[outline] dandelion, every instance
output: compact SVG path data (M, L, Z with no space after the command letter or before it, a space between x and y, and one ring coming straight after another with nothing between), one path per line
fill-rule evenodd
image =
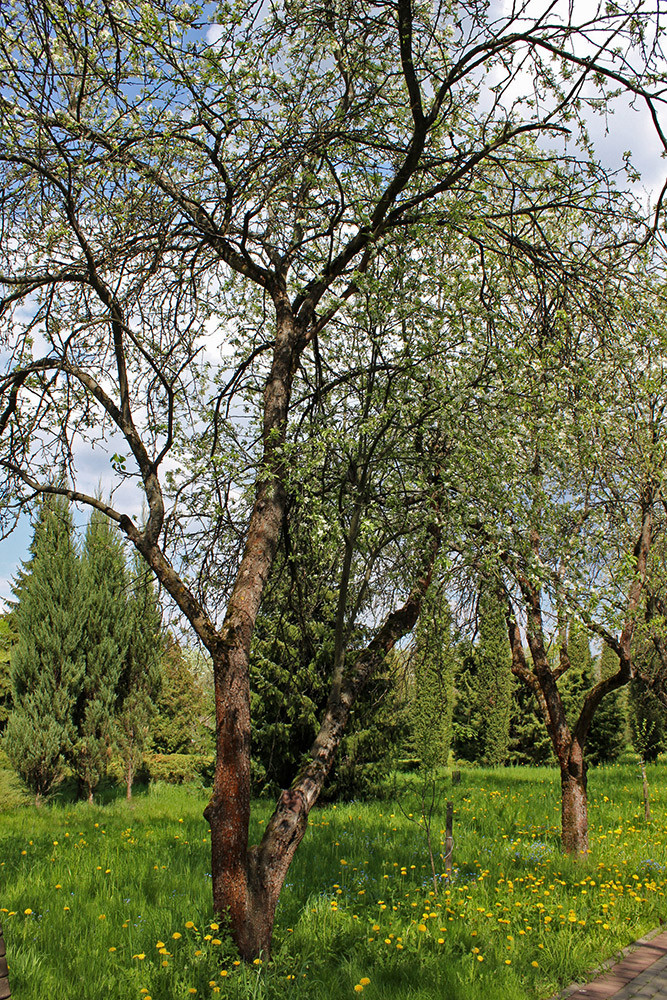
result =
M537 968L539 967L539 963L537 961L533 961L532 960L531 965L533 968Z
M182 937L181 933L177 931L172 934L172 938L175 940L177 940L181 938Z
M362 986L366 986L370 984L370 979L367 977L363 977L360 979L360 983Z
M222 943L220 939L214 938L211 942L212 945L217 946L221 945L221 943Z
M190 920L187 920L185 924L186 929L196 929L194 922Z
M132 959L137 959L141 961L142 961L146 958L145 953L139 953L132 955Z
M31 915L33 912L31 908L27 908L24 910L24 914L27 915Z
M364 987L360 984L356 984L354 987L354 991L358 993L364 992L363 991Z
M219 930L219 924L217 923L212 923L209 925L210 929L215 931Z
M114 946L112 946L107 950L111 953L116 952L117 948Z

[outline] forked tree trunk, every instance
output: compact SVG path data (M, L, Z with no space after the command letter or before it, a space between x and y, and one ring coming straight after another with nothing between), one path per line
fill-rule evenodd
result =
M291 789L283 791L259 845L248 848L248 833L250 812L249 749L250 724L248 687L239 676L216 688L216 696L222 700L217 709L217 746L216 771L212 796L204 813L211 827L212 873L215 913L229 919L232 935L242 957L248 961L259 957L269 960L276 905L290 864L307 828L308 815L317 799L332 765L352 707L358 695L391 648L415 626L428 585L440 536L434 539L432 555L427 571L416 585L404 606L389 615L365 650L358 655L339 685L334 685L320 729L309 755Z

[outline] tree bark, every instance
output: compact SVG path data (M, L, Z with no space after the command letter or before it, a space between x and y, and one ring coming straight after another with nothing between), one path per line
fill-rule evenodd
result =
M8 1000L11 994L10 990L8 972L8 966L6 956L6 951L1 924L0 924L0 1000Z
M126 776L126 797L128 801L132 798L133 770L131 755L128 759L128 762Z
M587 769L582 748L577 743L573 743L567 761L561 765L561 815L562 819L561 838L563 850L570 855L587 855L589 850L588 835L587 792Z

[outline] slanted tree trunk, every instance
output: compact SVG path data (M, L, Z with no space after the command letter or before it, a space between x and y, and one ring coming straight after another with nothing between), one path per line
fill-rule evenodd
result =
M8 967L6 955L6 951L1 924L0 924L0 1000L7 1000L10 996L10 990L8 972Z

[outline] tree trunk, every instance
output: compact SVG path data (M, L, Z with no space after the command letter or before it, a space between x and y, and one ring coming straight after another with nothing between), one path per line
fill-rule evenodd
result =
M7 1000L10 996L10 990L8 974L8 966L6 956L6 950L2 931L2 927L0 924L0 1000Z
M567 854L588 854L587 778L586 773L586 766L581 749L575 744L565 765L561 765L562 823L562 847Z
M126 797L128 801L132 798L133 770L131 754L128 758L126 776Z

